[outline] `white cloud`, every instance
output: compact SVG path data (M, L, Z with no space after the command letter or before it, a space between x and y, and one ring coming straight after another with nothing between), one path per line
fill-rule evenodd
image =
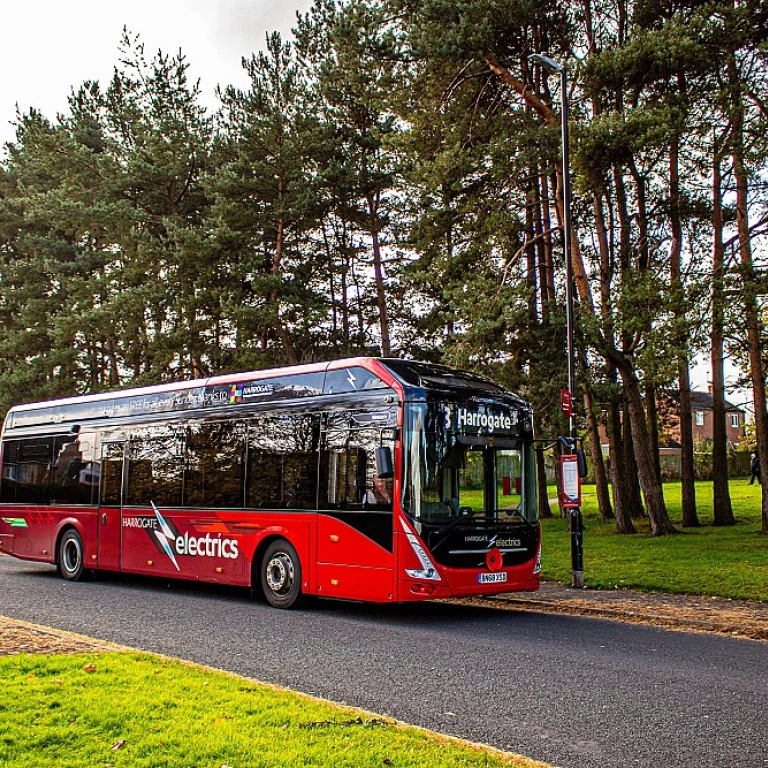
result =
M165 53L176 53L180 48L189 61L191 78L200 79L203 103L210 108L216 107L215 89L217 85L235 84L245 88L247 81L241 67L241 59L262 48L267 33L276 29L287 36L295 23L296 10L305 11L311 6L310 0L134 0L124 3L89 0L51 1L30 0L26 3L2 4L3 33L0 57L0 143L12 140L16 103L23 113L34 107L52 119L67 108L67 95L87 79L107 82L118 60L118 48L123 26L140 35L149 56L161 48Z

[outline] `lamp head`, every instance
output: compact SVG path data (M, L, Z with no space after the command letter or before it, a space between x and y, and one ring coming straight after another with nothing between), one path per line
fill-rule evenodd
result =
M553 72L559 74L563 72L564 67L544 53L540 54L532 54L528 56L530 62L539 64Z

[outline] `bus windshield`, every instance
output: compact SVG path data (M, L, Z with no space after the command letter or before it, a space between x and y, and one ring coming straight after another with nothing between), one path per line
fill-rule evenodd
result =
M532 440L504 435L463 434L446 426L448 420L443 414L444 408L435 405L416 404L407 406L403 500L405 511L423 523L448 524L465 519L474 522L536 522L537 516L535 473Z

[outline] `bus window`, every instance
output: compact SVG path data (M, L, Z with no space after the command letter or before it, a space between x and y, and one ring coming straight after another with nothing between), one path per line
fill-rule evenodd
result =
M37 437L20 440L16 477L17 485L16 502L46 505L50 503L51 479L51 471L53 452L53 437Z
M325 394L332 394L347 393L365 390L380 389L388 387L377 376L361 367L354 367L329 371L326 376L325 387Z
M357 509L392 510L392 478L380 478L376 473L375 450L382 445L389 446L394 453L394 441L392 431L373 428L361 429L350 428L350 416L345 414L329 416L322 456L320 501L321 507L333 509Z
M143 428L132 434L129 445L128 479L125 504L147 506L153 503L159 506L179 507L182 503L183 471L183 431L180 427L159 426Z
M98 482L98 476L94 469L93 453L94 435L85 433L83 434L69 434L55 438L54 449L52 496L53 502L80 504L91 504L93 489Z
M20 444L21 440L5 440L2 444L2 476L0 488L0 502L5 503L16 503L16 494L18 470L18 457Z
M250 421L248 432L246 507L282 509L286 508L305 509L316 509L317 467L318 417L310 414L261 415Z
M533 523L537 518L535 473L532 442L509 437L492 437L456 434L441 427L439 410L426 411L419 407L413 407L408 414L410 419L405 457L404 505L407 511L417 519L441 524L465 518L483 518L487 521L507 520L521 518Z
M124 442L109 442L102 444L101 485L101 505L106 506L118 506L122 504L124 453Z
M194 423L189 425L186 447L186 464L184 478L184 506L199 507L237 508L244 505L243 478L247 426L245 422L225 421Z

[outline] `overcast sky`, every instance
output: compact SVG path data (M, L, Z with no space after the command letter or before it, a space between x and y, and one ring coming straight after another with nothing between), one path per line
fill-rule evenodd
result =
M12 139L17 103L23 114L33 106L51 119L67 109L66 97L85 80L97 80L106 85L118 60L118 46L124 26L141 36L149 59L160 48L166 53L176 53L180 48L189 62L191 79L200 79L203 103L210 108L216 107L215 89L218 84L247 86L240 59L264 47L265 35L277 29L287 36L295 22L297 10L304 12L312 5L310 0L75 0L27 0L16 3L3 3L1 13L3 32L0 50L0 145Z

